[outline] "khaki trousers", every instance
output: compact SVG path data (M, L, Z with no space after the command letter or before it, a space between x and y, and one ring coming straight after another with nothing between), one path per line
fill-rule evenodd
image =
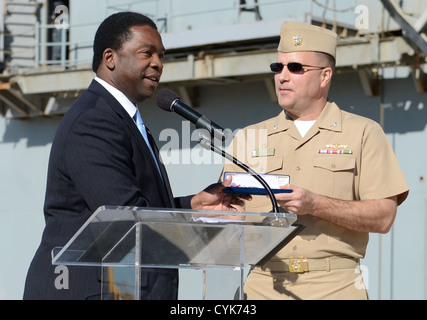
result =
M328 271L312 271L301 273L281 272L266 270L256 267L250 273L244 285L245 298L248 300L368 300L368 295L359 268L330 270Z

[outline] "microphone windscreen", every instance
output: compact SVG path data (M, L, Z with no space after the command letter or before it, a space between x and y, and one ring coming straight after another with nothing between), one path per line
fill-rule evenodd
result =
M179 96L173 91L169 89L160 89L156 95L156 100L158 107L166 111L172 111L171 106L174 100L179 99Z

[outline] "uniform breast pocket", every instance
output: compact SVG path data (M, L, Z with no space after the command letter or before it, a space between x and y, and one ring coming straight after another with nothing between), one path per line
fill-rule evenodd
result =
M281 158L275 157L264 157L262 158L258 158L258 173L272 173L279 174L276 172L281 170L283 165L283 161ZM284 174L281 171L280 174Z
M348 200L353 199L354 195L354 179L356 174L356 157L349 155L317 155L314 160L314 165L315 171L319 174L315 177L321 185L321 189L323 189L323 194L333 197Z

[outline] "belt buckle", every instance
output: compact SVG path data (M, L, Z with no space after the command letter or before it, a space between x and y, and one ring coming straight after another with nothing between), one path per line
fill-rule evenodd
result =
M308 260L306 259L293 259L289 260L289 271L293 273L300 273L307 272L309 271L308 264Z

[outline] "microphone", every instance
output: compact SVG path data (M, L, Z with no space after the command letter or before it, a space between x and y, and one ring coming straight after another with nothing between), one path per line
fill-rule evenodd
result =
M156 96L157 105L162 109L169 112L173 112L177 113L194 124L195 124L197 129L206 129L210 135L210 139L206 139L202 133L200 136L199 144L206 149L216 153L231 161L250 174L257 180L259 181L266 190L272 203L273 211L276 215L276 220L278 221L277 213L279 213L279 208L276 199L272 190L265 180L260 175L243 163L223 150L215 146L212 140L212 136L225 141L228 137L229 132L224 132L224 129L211 121L181 101L176 93L169 89L160 89Z
M205 129L210 133L211 137L215 137L223 141L227 139L229 135L229 132L224 130L224 129L196 111L181 101L179 96L173 91L169 89L162 89L157 92L156 99L157 105L162 109L169 112L174 112L178 114L195 125L197 129Z

